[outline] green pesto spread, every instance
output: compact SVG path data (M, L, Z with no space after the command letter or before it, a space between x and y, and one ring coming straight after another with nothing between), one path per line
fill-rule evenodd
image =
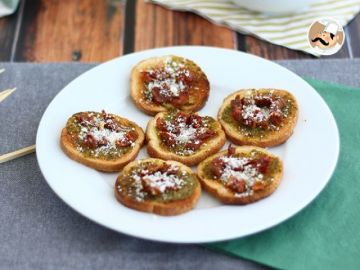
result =
M135 130L135 126L129 123L124 123L124 120L115 115L96 112L81 112L75 114L68 119L66 126L67 131L71 138L72 143L76 148L84 157L101 159L104 160L112 160L120 157L132 149L134 145L134 142L137 137Z
M191 173L191 174L185 171L181 171L179 167L172 164L168 170L161 170L161 167L155 170L151 169L148 169L155 165L150 162L140 162L136 166L132 167L129 171L120 175L116 184L117 190L124 195L129 197L137 201L145 201L168 202L185 199L191 196L199 183L195 175ZM148 181L148 186L145 185L145 181ZM165 161L163 165L167 166Z
M282 97L285 102L284 106L280 109L284 117L279 125L270 124L268 128L256 127L251 127L244 124L238 121L233 117L232 113L232 109L230 104L224 108L223 114L221 115L221 119L233 127L234 127L240 131L240 133L248 137L255 137L266 138L268 135L276 133L283 127L287 125L288 122L292 120L298 108L295 101L291 95L286 94ZM264 94L269 93L269 91L265 92L265 91L258 92ZM277 96L274 94L275 98Z
M274 176L280 172L281 172L282 168L279 158L269 156L257 150L253 150L248 153L236 153L230 156L226 155L220 156L219 158L225 157L225 159L231 157L231 158L246 159L249 161L254 161L259 160L262 158L271 158L268 167L267 165L266 173L261 173L261 181L266 185L270 185L273 180ZM225 185L229 179L222 179L218 177L214 174L213 167L213 162L214 158L205 164L203 172L206 178L215 181L219 182ZM255 174L259 175L258 172ZM248 187L251 188L251 186Z
M211 117L207 116L201 117L202 123L200 127L193 128L192 124L187 124L183 121L177 122L178 116L177 112L169 112L164 114L163 120L165 121L166 125L166 130L170 137L174 139L172 144L167 141L162 139L160 134L161 130L157 127L157 134L161 142L160 146L167 151L170 151L178 155L183 156L188 156L192 155L201 148L201 146L213 137L216 136L216 132L213 131L216 130L216 120ZM212 132L214 134L204 139L200 139L202 134L208 133L206 132ZM174 132L175 127L179 127L178 131ZM189 117L189 115L183 115Z
M152 90L154 86L163 90L159 91L166 97L170 96L177 97L181 92L189 90L191 86L186 83L180 82L180 77L187 76L191 76L194 81L200 80L199 67L193 62L187 59L181 57L175 56L168 56L164 61L164 66L160 67L161 68L150 69L146 71L147 73L158 74L157 79L155 79L151 82L143 82L143 93L145 100L149 102L153 102L153 95ZM161 106L165 107L169 111L177 108L178 106L172 104L170 99L170 101L161 102ZM196 103L196 101L192 95L188 95L187 101L181 106L190 106Z

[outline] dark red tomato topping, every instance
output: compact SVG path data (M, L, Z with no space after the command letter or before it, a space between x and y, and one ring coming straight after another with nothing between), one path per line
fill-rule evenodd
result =
M259 127L263 129L267 129L271 126L279 126L284 119L284 115L282 110L285 105L284 98L270 94L271 95L258 95L254 97L241 97L237 95L234 100L231 101L231 112L234 119L244 125L253 128Z
M120 139L116 140L115 144L117 148L131 146L133 142L135 142L138 137L136 131L122 125L117 121L116 121L114 117L107 113L103 110L101 114L93 113L80 113L75 116L75 118L80 125L88 131L83 138L83 142L84 146L90 149L94 149L103 146L107 146L109 143L109 139L105 136L94 136L94 131L104 130L108 130L115 133L124 132L124 136Z
M260 173L265 174L267 171L268 167L270 163L270 158L267 156L263 156L255 160L251 160L244 165L251 165L255 168L257 168L257 169Z
M158 104L169 103L176 107L180 107L188 102L189 98L189 90L190 86L193 81L193 77L188 69L182 68L176 68L172 67L167 69L166 68L162 69L153 70L142 72L142 79L146 86L147 90L150 94L148 96L152 102Z
M240 171L240 172L244 171L245 166L250 166L256 169L259 173L264 174L266 174L271 161L269 157L267 156L262 156L260 157L255 159L251 159L246 163L242 166L232 168L233 171ZM224 170L227 165L227 164L222 157L218 157L214 159L213 159L211 163L211 169L216 179L219 179L224 171ZM231 153L232 154L228 154L228 157L232 157L230 156L234 154L232 148L229 148Z
M141 171L139 175L141 180L142 186L144 191L154 196L159 195L162 193L158 185L154 185L149 176L152 175L157 172L160 172L160 178L157 179L157 183L158 182L166 181L165 177L167 177L171 175L175 175L179 172L179 168L174 166L171 166L165 163L161 165L155 164L151 164L145 169ZM173 191L180 189L180 187L176 185L172 185L174 186L168 186L167 185L166 190Z
M226 184L226 188L227 187L234 191L238 193L242 193L246 191L246 182L242 179L237 179L237 178L232 176L228 181Z
M164 119L158 118L156 122L156 126L160 137L167 147L171 148L181 144L186 149L195 150L199 149L204 142L213 137L216 136L216 132L210 129L210 127L205 124L203 118L196 114L186 114L178 112L175 116L171 118L172 120L165 121Z
M231 145L233 144L229 144L228 149L228 156L231 156L235 154L236 150L236 148Z

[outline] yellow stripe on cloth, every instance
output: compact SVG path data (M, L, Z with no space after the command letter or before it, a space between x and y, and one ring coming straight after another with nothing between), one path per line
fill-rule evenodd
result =
M275 44L317 55L317 54L311 51L307 41L307 31L312 22L323 17L332 17L338 20L344 26L352 19L353 19L360 10L360 0L318 0L311 5L305 12L288 15L276 15L272 16L255 12L236 6L232 1L228 0L221 1L217 0L151 0L149 1L175 10L190 11L194 12L207 19L218 24L226 25L232 29L247 34L251 34L259 38Z

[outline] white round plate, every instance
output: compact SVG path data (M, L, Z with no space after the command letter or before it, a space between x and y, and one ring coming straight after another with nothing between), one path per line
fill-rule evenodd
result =
M292 72L272 62L247 54L232 50L207 47L169 47L140 52L120 57L100 65L86 72L70 83L55 97L46 110L39 125L36 141L36 149L39 166L46 180L55 193L76 211L88 218L104 226L126 234L142 238L160 241L182 243L198 243L225 240L249 235L276 225L298 212L313 200L325 186L335 168L339 151L339 139L337 127L331 112L323 100L311 86ZM275 88L286 89L294 94L299 103L300 110L298 122L293 135L285 144L269 150L281 157L284 163L284 174L280 186L270 197L246 206L223 206L204 191L195 209L179 216L164 217L129 209L117 202L114 195L114 185L117 174L102 173L82 165L68 158L61 150L59 144L60 133L68 118L76 112L93 110L97 111L104 110L123 116L136 122L145 129L147 123L150 118L135 107L129 95L129 83L131 68L140 61L149 57L169 54L179 55L194 60L206 73L211 84L210 97L204 108L199 112L203 115L209 115L215 117L224 97L241 88ZM148 157L144 147L137 158Z

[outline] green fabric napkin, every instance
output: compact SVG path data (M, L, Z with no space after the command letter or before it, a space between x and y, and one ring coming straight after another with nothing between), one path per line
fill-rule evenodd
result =
M211 249L258 262L272 267L284 269L360 269L360 133L360 90L339 85L335 85L315 80L307 79L310 84L317 90L327 103L335 117L340 133L340 155L337 167L329 183L320 195L306 208L289 220L273 228L251 236L235 240L206 245Z

